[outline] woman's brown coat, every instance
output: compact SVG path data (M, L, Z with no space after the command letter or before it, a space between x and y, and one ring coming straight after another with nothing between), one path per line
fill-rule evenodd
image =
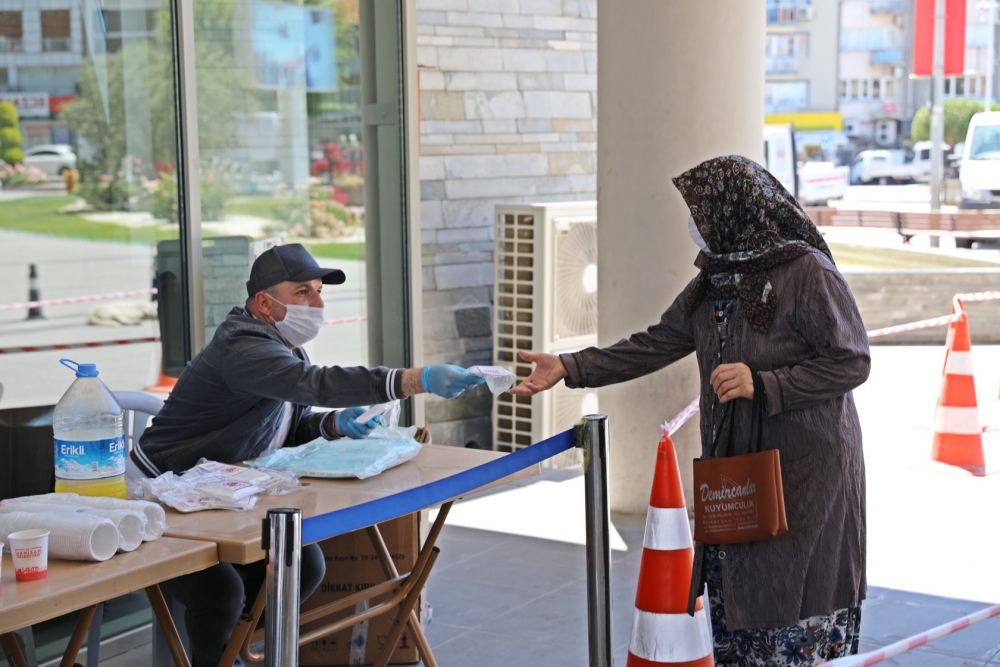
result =
M729 340L721 354L712 299L704 299L690 317L685 312L686 287L655 326L605 349L590 348L560 357L568 372L567 387L596 387L621 382L651 373L696 351L701 377L701 427L703 452L707 454L714 422L722 413L708 378L719 363L741 362L761 373L766 390L767 416L764 421L764 447L780 450L789 533L770 541L726 545L722 565L728 630L793 626L798 620L860 605L866 594L865 563L865 476L860 426L851 391L867 379L870 367L868 340L853 297L841 274L823 253L814 251L770 270L770 280L780 301L768 334L757 333L748 324L738 300L730 317ZM749 431L749 401L738 400L736 441L745 445Z

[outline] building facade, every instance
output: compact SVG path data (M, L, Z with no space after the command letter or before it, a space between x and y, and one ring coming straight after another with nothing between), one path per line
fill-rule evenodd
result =
M913 0L841 0L839 99L845 130L858 148L881 147L904 147L909 145L910 125L915 111L932 103L932 85L929 78L914 78L910 74L913 70ZM968 0L966 12L966 47L964 73L944 78L944 99L982 99L985 93L987 60L988 11L979 0ZM994 80L993 100L998 89Z
M0 0L0 100L10 101L18 108L26 147L38 144L72 142L68 132L58 121L63 106L77 99L79 92L79 71L95 49L88 45L88 35L80 3L75 0ZM100 31L101 49L108 53L120 51L124 40L149 37L155 24L154 14L163 8L163 0L141 0L137 2L107 2L102 13L103 22L96 21L90 38Z
M771 115L837 111L837 91L839 0L768 0L765 43L765 113Z

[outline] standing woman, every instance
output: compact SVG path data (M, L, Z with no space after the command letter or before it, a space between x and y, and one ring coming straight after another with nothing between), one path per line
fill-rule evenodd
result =
M737 155L711 159L673 180L690 209L689 230L701 250L695 264L701 271L653 326L605 349L591 348L560 356L522 352L522 359L537 363L533 373L511 393L529 396L564 380L569 388L597 387L625 381L654 372L696 351L701 381L701 430L703 455L707 455L723 413L723 403L754 397L753 373L759 375L764 391L763 448L779 449L789 532L772 540L724 545L696 544L694 581L707 581L718 667L772 667L813 665L858 651L861 601L865 598L865 477L860 426L851 391L867 379L870 367L868 340L852 294L818 231L794 199L761 165ZM739 400L733 406L736 434L729 455L746 454L750 438L751 400Z

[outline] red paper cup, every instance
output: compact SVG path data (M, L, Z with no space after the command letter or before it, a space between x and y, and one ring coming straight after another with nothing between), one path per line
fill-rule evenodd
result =
M14 532L8 535L8 539L15 569L15 577L17 581L29 581L41 579L47 576L48 543L49 531L37 529Z

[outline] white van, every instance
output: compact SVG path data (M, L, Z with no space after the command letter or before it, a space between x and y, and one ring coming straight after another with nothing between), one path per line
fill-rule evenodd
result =
M1000 112L981 112L974 115L970 122L962 156L960 178L963 208L1000 208Z
M794 128L789 125L764 125L765 168L803 205L814 204L826 205L829 200L843 197L848 186L849 172L848 167L839 167L831 162L807 162L799 167L797 160Z
M796 169L797 162L794 131L790 125L764 125L764 142L765 168L795 197L799 197Z

